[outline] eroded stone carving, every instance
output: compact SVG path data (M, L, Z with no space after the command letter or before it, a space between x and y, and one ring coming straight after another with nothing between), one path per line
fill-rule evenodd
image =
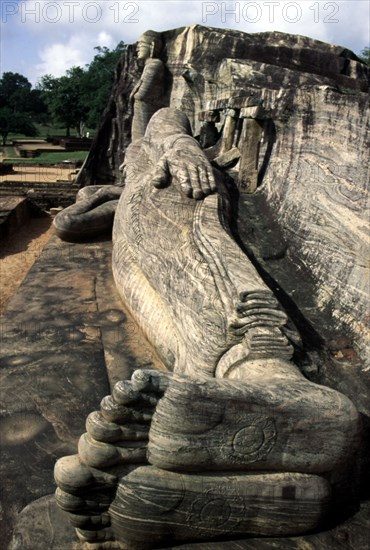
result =
M349 462L358 440L358 413L349 399L332 389L309 382L292 361L293 348L285 334L287 316L234 239L230 229L232 181L213 168L191 133L188 119L179 109L161 109L151 118L144 139L130 146L125 158L126 180L116 211L113 233L113 273L121 296L156 349L168 372L136 371L130 381L118 382L111 395L103 399L100 411L90 414L86 426L87 432L80 439L78 455L62 459L56 464L57 502L68 513L80 539L94 544L112 539L121 548L149 548L156 544L191 539L205 540L221 536L297 534L318 528L335 502L335 480Z
M101 186L93 185L82 188L77 195L76 203L59 213L53 221L54 230L61 239L68 241L79 241L109 232L112 228L114 215L118 199L122 191L122 185L107 185ZM164 63L157 57L161 49L161 34L154 31L147 31L140 37L137 48L138 52L137 58L139 63L145 65L140 79L132 91L130 97L130 102L133 112L131 132L132 142L143 137L149 120L156 111L165 105L164 94Z
M133 115L131 131L131 139L134 141L143 137L148 123L152 115L160 108L165 106L164 99L164 64L158 57L162 48L161 39L161 34L154 31L146 31L139 39L137 49L139 63L144 63L143 71L140 79L131 93L130 98L133 108Z
M323 341L320 373L316 380L344 391L369 419L368 378L369 359L368 296L368 264L362 260L368 255L368 152L366 146L369 140L369 68L347 49L301 36L275 32L253 33L194 25L161 32L163 47L160 57L166 66L166 104L183 110L189 118L195 136L204 133L201 112L214 113L216 131L203 145L213 148L217 158L217 143L212 142L222 133L227 108L239 112L232 149L218 158L219 165L231 169L241 192L252 188L239 175L251 177L243 167L242 122L248 118L264 127L259 149L250 150L249 161L258 160L257 191L253 194L239 197L238 230L244 246L251 248L259 263L287 293ZM119 181L119 167L131 136L128 98L138 79L133 46L128 48L120 66L112 95L85 170L80 171L79 181L82 185ZM260 233L253 223L248 204L257 212L254 219L262 234L269 234L264 245ZM303 280L298 291L291 275L296 267ZM277 244L276 229L283 242ZM307 331L300 325L304 340ZM328 361L327 349L334 359ZM280 259L269 260L276 254ZM307 287L312 277L311 289Z
M90 186L84 187L77 192L76 203L63 210L57 214L53 221L53 226L57 235L64 240L73 242L77 242L103 234L111 230L113 223L114 214L123 188L119 186L112 185L102 186Z

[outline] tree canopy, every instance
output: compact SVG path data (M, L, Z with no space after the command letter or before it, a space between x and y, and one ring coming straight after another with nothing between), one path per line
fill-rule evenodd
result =
M126 47L126 46L121 40L114 50L110 50L105 47L95 47L97 53L87 69L86 74L86 99L89 106L88 118L86 122L88 127L92 128L96 128L99 122L101 115L107 104L110 95L114 80L115 73L115 69Z
M360 59L368 65L370 66L370 49L369 47L365 47L358 56Z
M18 73L4 72L0 80L0 135L4 146L9 133L21 133L29 136L33 136L37 135L37 130L34 123L46 110L38 91L32 90L32 86L28 79Z
M83 130L83 126L87 117L88 108L84 100L84 82L85 74L82 68L78 67L74 67L67 71L66 75L59 78L55 78L50 75L46 75L41 79L40 88L42 90L44 99L48 107L51 116L54 122L64 125L66 129L67 136L70 136L70 128L75 128L80 136Z
M86 127L94 130L99 123L100 117L108 101L114 79L116 65L127 46L121 41L113 50L99 46L95 48L96 53L91 63L82 68L77 66L68 70L64 76L56 77L49 75L44 75L34 89L26 77L18 73L4 72L0 80L0 133L4 146L10 133L20 133L31 137L37 135L36 124L44 124L48 123L62 125L66 130L66 135L70 135L71 128L75 128L79 136L83 136Z
M114 79L114 70L126 46L121 41L114 50L100 47L94 48L97 52L92 62L84 69L80 67L74 67L67 71L66 75L58 78L49 75L43 76L37 88L42 92L44 99L48 106L50 114L54 122L64 125L68 136L71 128L75 128L79 136L83 135L86 126L93 129L97 127L101 115L107 103Z

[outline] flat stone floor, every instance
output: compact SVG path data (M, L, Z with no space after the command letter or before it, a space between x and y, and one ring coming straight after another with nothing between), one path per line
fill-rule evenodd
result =
M86 416L92 411L98 409L101 399L108 394L117 380L130 377L132 371L143 366L157 365L158 361L129 315L124 312L111 275L111 242L108 240L86 244L65 244L54 236L50 240L11 301L5 315L0 318L0 446L1 452L0 473L1 499L0 520L1 548L7 548L15 532L9 548L51 550L71 548L75 537L50 496L54 493L53 467L58 457L76 453L78 437L83 433ZM36 526L41 538L35 539Z
M6 236L0 239L0 315L5 313L8 304L37 258L41 254L44 247L50 238L52 231L51 224L53 219L49 216L41 217L30 217L29 210L26 199L17 199L22 201L20 205L22 209L20 216L18 210L10 212L15 222L7 226ZM0 209L2 205L2 199L0 196Z
M149 366L161 368L154 351L146 342L134 322L124 310L114 286L110 267L111 241L101 240L86 244L65 244L53 236L21 285L0 322L0 447L1 451L0 474L1 497L0 520L1 548L12 550L83 550L70 526L56 506L53 497L54 490L53 469L55 461L61 456L75 453L78 439L84 428L85 419L88 413L98 408L101 398L108 393L117 380L129 377L134 369ZM239 541L181 545L177 548L207 550L239 549L258 550L287 549L304 550L369 550L370 504L364 503L359 513L342 525L325 533L287 539L250 539Z

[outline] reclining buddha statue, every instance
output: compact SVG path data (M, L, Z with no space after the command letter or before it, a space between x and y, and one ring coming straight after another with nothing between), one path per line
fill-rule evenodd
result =
M233 181L212 167L196 140L192 137L189 121L182 111L165 107L153 114L143 138L130 144L125 156L125 183L114 215L112 268L119 293L163 362L164 370L136 370L130 380L117 382L111 394L102 400L100 410L88 415L85 434L81 436L77 455L60 459L56 464L57 502L68 514L80 540L99 548L142 549L183 542L255 536L296 535L320 528L335 505L335 483L349 465L359 437L359 415L350 400L338 392L307 380L293 361L293 348L286 334L287 315L239 245L230 228L233 215Z

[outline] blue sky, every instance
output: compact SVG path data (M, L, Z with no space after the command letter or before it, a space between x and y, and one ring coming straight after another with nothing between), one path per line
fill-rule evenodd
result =
M115 0L0 0L1 13L0 58L0 71L18 72L26 76L34 85L43 74L61 76L69 67L77 65L83 66L93 60L95 46L106 46L113 49L121 39L126 43L135 42L143 31L150 29L159 31L196 23L208 26L232 28L247 32L257 32L273 30L304 35L328 42L342 45L358 53L370 43L370 0L299 0L216 1L190 0L145 0L137 1Z

